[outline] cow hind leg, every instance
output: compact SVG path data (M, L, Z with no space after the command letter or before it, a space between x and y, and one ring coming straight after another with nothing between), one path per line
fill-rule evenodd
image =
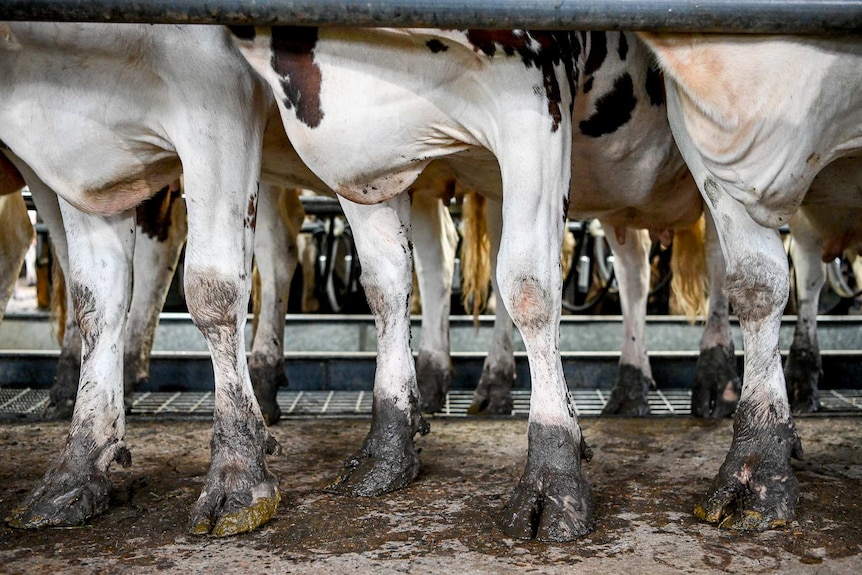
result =
M594 502L591 487L582 473L581 460L589 455L574 410L563 373L559 345L562 286L560 252L568 200L569 178L566 144L556 146L546 138L532 142L532 149L542 149L541 166L527 161L521 153L498 155L504 184L503 225L497 272L500 298L521 334L529 360L532 387L529 422L527 462L521 478L501 516L501 527L507 535L520 538L533 538L544 541L571 541L592 531ZM567 139L567 134L556 134Z
M724 260L713 219L707 213L706 224L706 255L710 276L710 289L708 319L702 335L692 391L691 414L695 417L723 418L732 415L737 406L742 384L737 372L735 351L729 320L729 306L727 296L724 290L726 271Z
M646 307L649 288L649 266L648 257L650 246L649 236L645 230L638 231L626 230L626 241L622 244L618 243L615 229L602 223L615 257L615 274L619 282L624 335L618 374L608 402L602 411L603 415L645 416L650 413L648 398L649 391L655 384L652 377L645 340Z
M513 323L504 305L497 305L495 311L495 320L491 346L484 363L481 376L468 411L471 415L511 415L513 408L512 390L515 378L515 362L512 337ZM499 202L487 200L486 215L490 246L491 280L494 293L500 294L497 278L497 261L502 231L502 207Z
M132 410L135 390L147 385L149 381L150 361L156 329L187 235L186 208L178 186L164 189L137 208L136 216L138 229L134 257L132 298L125 332L124 385L126 413Z
M411 207L412 213L414 253L422 303L422 325L416 368L422 411L429 413L439 412L443 409L452 378L449 339L449 322L452 282L457 244L457 233L446 205L439 199L424 193L414 193Z
M410 344L410 311L412 255L410 248L410 208L408 194L402 194L383 204L368 206L354 204L342 199L341 203L352 229L362 267L361 279L376 325L378 337L378 352L373 396L371 429L360 448L349 458L341 474L327 490L350 496L374 496L400 489L412 482L419 472L420 462L414 443L416 433L425 434L430 430L419 410L419 394Z
M705 498L695 509L695 514L703 520L736 530L763 530L785 525L793 518L799 494L798 484L791 467L790 458L802 456L801 444L791 416L786 394L779 350L780 319L787 299L789 280L786 255L778 233L760 226L753 221L742 206L715 188L715 182L706 181L714 204L712 209L724 243L728 270L726 288L732 305L739 318L745 351L745 365L742 391L735 417L733 439L728 453Z
M817 334L817 315L820 291L827 280L820 254L820 245L814 232L803 217L797 217L792 228L793 240L790 250L796 276L798 314L793 339L784 368L787 392L793 412L816 412L819 408L819 384L823 375L822 362Z
M130 269L134 236L134 221L130 214L102 219L82 213L61 202L71 256L69 280L76 315L83 337L83 356L80 379L71 428L66 444L38 485L7 520L13 527L28 528L76 525L107 510L111 483L106 473L113 460L125 466L131 465L131 456L124 442L125 423L122 380L123 329L129 301Z
M288 386L284 357L284 332L290 287L299 259L297 240L304 217L304 211L297 190L288 190L268 184L262 184L255 239L255 257L260 278L259 309L255 323L256 327L249 362L249 370L255 393L264 419L269 426L280 421L281 411L277 401L277 390Z

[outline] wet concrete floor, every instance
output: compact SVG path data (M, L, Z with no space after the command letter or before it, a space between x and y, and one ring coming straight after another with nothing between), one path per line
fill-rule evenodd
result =
M724 531L698 521L690 512L721 463L732 436L731 421L702 422L687 418L583 419L582 426L596 457L584 467L597 496L596 530L575 544L544 544L507 538L495 525L496 516L519 477L525 463L527 422L523 419L431 419L432 433L416 441L422 449L423 469L416 482L404 490L378 498L351 499L323 492L344 459L359 445L370 424L367 419L316 419L283 421L272 429L284 452L269 462L279 478L283 499L275 519L255 532L222 540L187 535L188 513L202 486L209 457L210 422L203 420L159 420L131 418L126 435L134 457L131 469L112 469L114 488L109 512L78 528L19 531L0 524L0 574L67 573L348 573L547 574L566 573L777 573L862 573L862 418L808 417L796 420L807 458L793 464L802 492L796 520L787 528L766 533L740 534ZM65 440L67 423L0 421L0 517L5 517L38 480Z

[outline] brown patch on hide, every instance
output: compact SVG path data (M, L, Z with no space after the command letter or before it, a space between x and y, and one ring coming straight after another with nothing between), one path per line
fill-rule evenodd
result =
M281 83L285 96L284 104L289 109L294 109L298 119L311 128L318 127L324 115L321 108L320 99L322 76L319 66L315 63L314 52L318 37L318 29L310 27L274 27L272 31L271 46L273 52L271 66L281 77Z

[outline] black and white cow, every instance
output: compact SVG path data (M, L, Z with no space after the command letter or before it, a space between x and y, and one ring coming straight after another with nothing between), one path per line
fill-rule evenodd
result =
M745 366L742 392L736 415L732 446L704 501L695 509L699 518L736 529L765 529L786 524L794 517L799 491L789 458L802 456L802 447L791 415L778 346L780 320L789 292L788 261L776 228L789 222L803 202L815 176L831 162L862 150L862 41L857 37L822 38L641 34L665 71L669 118L674 136L716 223L727 266L727 291L743 332ZM855 209L862 205L854 193L843 198Z
M498 294L521 332L529 355L533 393L531 401L528 462L521 480L503 514L503 529L511 535L549 540L571 540L591 530L594 502L580 463L587 453L563 376L558 344L561 290L559 254L570 189L571 93L577 80L570 34L477 31L312 29L286 27L269 29L233 28L244 54L273 88L289 138L304 162L335 192L354 203L341 203L353 230L363 269L362 281L376 321L379 341L371 430L332 489L346 494L373 495L404 486L416 476L420 464L413 442L414 434L428 430L419 410L419 397L410 347L409 316L411 289L411 230L409 196L403 193L424 169L435 160L446 161L461 181L474 188L487 190L502 203L503 224L498 261Z

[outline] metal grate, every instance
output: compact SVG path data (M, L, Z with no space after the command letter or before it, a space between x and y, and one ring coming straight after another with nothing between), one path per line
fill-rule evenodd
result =
M285 417L367 417L371 415L372 393L367 391L279 391L277 398ZM136 396L133 404L132 415L149 416L211 416L214 408L214 392L145 392ZM13 415L38 415L48 402L48 389L9 389L0 389L0 414ZM691 391L686 389L652 390L649 401L653 416L686 416L690 414ZM821 395L821 415L862 415L862 390L822 390ZM577 416L598 416L609 398L608 390L574 390L570 392ZM472 391L456 390L448 394L442 416L466 417L472 398ZM530 392L526 390L513 391L514 406L511 416L519 418L528 417Z

